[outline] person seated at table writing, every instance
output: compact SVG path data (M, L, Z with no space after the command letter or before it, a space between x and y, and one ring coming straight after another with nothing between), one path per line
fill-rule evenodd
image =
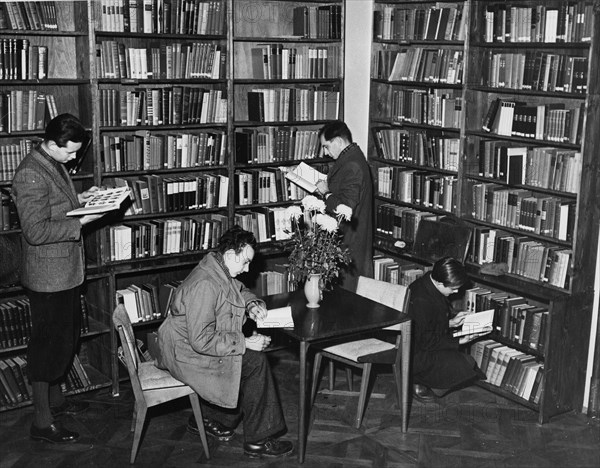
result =
M223 234L219 241L218 251L210 253L204 257L174 293L169 314L158 330L160 354L158 366L169 370L173 376L193 388L202 399L203 423L208 434L222 441L229 441L234 435L234 430L243 417L244 453L251 457L278 457L288 455L293 449L292 442L275 438L287 430L280 402L266 356L262 353L271 341L270 337L256 333L246 338L241 330L247 315L254 319L267 315L264 303L248 290L236 277L243 272L247 272L255 252L256 239L252 233L235 226ZM193 433L198 433L197 423L192 414L187 429Z
M417 399L432 400L437 396L441 396L452 390L469 384L485 376L478 368L472 356L459 350L459 345L464 344L482 335L472 334L455 338L451 336L450 329L461 326L468 312L460 312L454 316L448 296L458 292L461 287L467 283L468 279L464 266L458 260L448 257L444 257L435 263L432 270L409 285L410 295L408 313L413 323L413 348L412 373L414 382L413 393Z

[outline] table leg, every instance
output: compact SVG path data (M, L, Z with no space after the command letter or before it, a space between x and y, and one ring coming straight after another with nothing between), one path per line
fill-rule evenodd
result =
M408 427L409 388L410 372L410 358L412 325L410 320L403 323L401 328L402 362L402 432L406 432Z
M306 360L309 344L302 340L300 343L299 357L300 361L299 380L299 396L298 419L298 462L303 464L305 454L307 434L306 433L306 390L307 386L306 377Z

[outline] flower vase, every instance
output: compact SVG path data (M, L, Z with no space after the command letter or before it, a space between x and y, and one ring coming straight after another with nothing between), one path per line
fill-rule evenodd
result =
M319 303L322 298L321 285L321 276L318 274L310 274L307 278L304 287L304 291L307 301L308 299L307 307L312 308L317 308L320 306Z

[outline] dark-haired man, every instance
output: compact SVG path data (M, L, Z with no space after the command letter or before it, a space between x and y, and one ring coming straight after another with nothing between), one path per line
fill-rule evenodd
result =
M80 287L84 280L84 253L81 227L97 219L102 215L88 215L77 218L66 216L67 212L79 207L92 197L97 188L93 187L82 193L77 193L65 167L66 163L75 159L85 137L85 129L77 118L70 114L61 114L50 121L45 130L44 140L31 151L19 165L12 183L12 195L18 212L22 233L21 281L30 300L32 331L27 352L28 370L33 392L34 419L30 432L31 438L55 443L74 442L79 435L62 427L54 418L62 414L73 414L83 411L86 405L65 400L60 387L73 361L80 334Z

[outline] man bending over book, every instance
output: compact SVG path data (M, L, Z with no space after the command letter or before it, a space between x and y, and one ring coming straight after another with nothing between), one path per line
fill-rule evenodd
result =
M320 141L323 153L336 161L328 173L327 180L318 181L316 185L320 194L324 197L327 211L334 216L339 216L346 219L341 222L340 229L343 234L344 244L349 248L352 259L352 263L342 271L342 279L341 286L355 292L359 276L373 277L373 257L372 252L373 230L373 193L372 180L369 167L363 153L356 143L352 143L352 134L345 122L337 121L324 125L319 132Z
M74 218L67 216L68 212L79 207L93 197L98 188L93 187L82 193L77 193L65 167L66 163L75 159L85 137L85 129L77 118L70 114L61 114L50 121L45 130L44 140L25 157L17 169L12 184L12 191L22 230L21 282L30 301L32 330L27 352L27 366L33 392L34 420L30 430L30 438L55 443L74 442L80 435L62 427L54 418L62 414L75 414L84 410L87 405L79 402L65 400L61 390L61 385L72 364L79 340L81 326L80 287L84 280L84 251L81 227L103 216L97 214Z
M450 332L451 328L461 327L468 312L460 312L454 316L448 296L457 293L468 280L464 265L457 260L447 256L435 262L432 270L409 285L410 295L408 313L413 322L413 359L412 363L413 387L413 395L419 400L430 401L453 390L470 384L479 378L485 379L485 375L477 366L472 356L459 351L459 345L467 343L483 334L479 333L453 337Z
M194 389L201 398L204 421L197 421L191 415L187 430L198 435L198 424L203 422L206 433L222 442L233 439L235 429L243 416L244 442L244 454L254 458L286 456L293 451L293 443L277 438L286 428L281 405L264 351L270 342L270 337L255 333L245 338L242 329L247 314L255 320L266 317L265 304L234 278L247 270L254 256L255 237L252 233L235 226L221 236L218 251L207 254L173 294L169 314L159 329L159 346L161 355L158 359L158 366L169 370L172 375Z

